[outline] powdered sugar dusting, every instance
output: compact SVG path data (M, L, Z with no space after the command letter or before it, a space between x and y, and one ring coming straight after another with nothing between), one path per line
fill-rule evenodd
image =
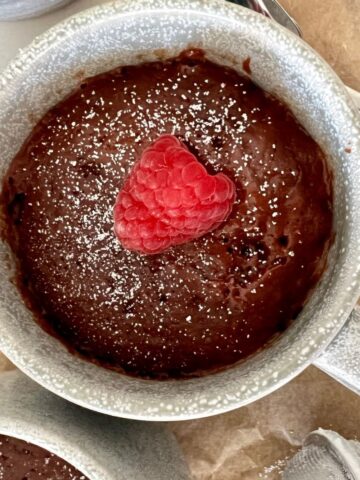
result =
M228 365L258 349L297 315L310 288L316 279L317 261L322 255L331 216L330 210L325 213L324 230L314 231L303 225L324 214L323 203L328 209L328 186L323 182L324 170L323 158L315 144L297 125L288 111L250 82L232 71L204 61L200 51L191 51L178 60L136 67L125 67L83 83L80 90L46 116L10 171L11 207L21 242L17 249L25 267L26 276L47 314L47 318L55 329L80 351L129 372L147 376L180 376ZM117 193L143 149L161 134L170 132L181 139L211 173L225 172L237 185L237 200L229 219L223 227L196 241L172 249L160 256L148 258L123 249L114 236L112 212ZM299 277L296 295L288 290L295 271ZM316 175L316 190L308 188L309 180ZM278 281L283 292L272 290ZM310 170L307 165L307 157L314 163ZM279 137L279 131L286 132L286 139Z

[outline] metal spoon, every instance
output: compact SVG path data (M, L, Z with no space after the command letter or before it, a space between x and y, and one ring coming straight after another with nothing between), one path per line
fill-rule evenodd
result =
M301 37L302 33L300 27L295 21L278 2L277 0L227 0L233 3L246 7L264 15L271 18L291 31L297 35Z

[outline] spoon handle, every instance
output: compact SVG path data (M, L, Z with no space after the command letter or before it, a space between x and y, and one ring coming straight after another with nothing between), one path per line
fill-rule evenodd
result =
M279 3L275 0L227 0L232 3L246 7L272 19L276 21L283 26L287 28L295 34L301 37L302 35L300 28L294 20Z
M295 21L279 3L277 0L255 0L254 3L258 3L261 5L263 5L273 19L282 25L287 28L295 34L301 37L302 33L300 27Z

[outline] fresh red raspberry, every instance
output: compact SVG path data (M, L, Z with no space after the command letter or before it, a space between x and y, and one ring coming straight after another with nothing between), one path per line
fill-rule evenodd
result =
M124 248L146 254L154 254L162 252L171 246L181 244L202 236L218 227L229 216L235 197L235 185L225 174L210 175L203 166L175 136L163 135L144 151L140 159L135 165L117 197L114 209L115 233Z

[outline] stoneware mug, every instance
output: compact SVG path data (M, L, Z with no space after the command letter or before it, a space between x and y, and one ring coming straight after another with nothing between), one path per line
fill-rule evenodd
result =
M19 372L8 372L0 375L0 434L24 440L41 447L65 460L91 480L189 480L188 470L174 438L162 425L118 419L92 412L71 404L43 389Z
M7 21L20 20L41 15L49 12L54 9L59 8L71 2L73 0L0 0L0 21Z
M4 175L7 167L33 127L46 111L79 85L79 70L83 78L124 65L159 59L158 52L171 58L189 46L204 48L209 59L235 68L242 73L242 61L251 56L252 79L264 89L283 100L328 156L334 175L334 221L335 239L330 252L326 271L300 315L287 330L264 350L243 362L217 374L181 381L149 381L125 376L105 369L71 355L63 345L40 328L25 305L12 281L15 263L5 243L0 245L0 332L0 348L21 370L48 389L73 402L97 411L121 417L151 420L187 419L211 415L230 410L256 400L288 382L311 363L316 362L343 382L360 391L359 353L360 335L360 316L354 313L350 321L346 323L359 295L360 278L360 133L358 113L343 85L326 63L305 43L280 26L258 14L220 0L125 0L103 5L78 14L55 27L37 39L14 60L1 76L0 103L0 175ZM325 350L341 330L340 336L330 350Z

